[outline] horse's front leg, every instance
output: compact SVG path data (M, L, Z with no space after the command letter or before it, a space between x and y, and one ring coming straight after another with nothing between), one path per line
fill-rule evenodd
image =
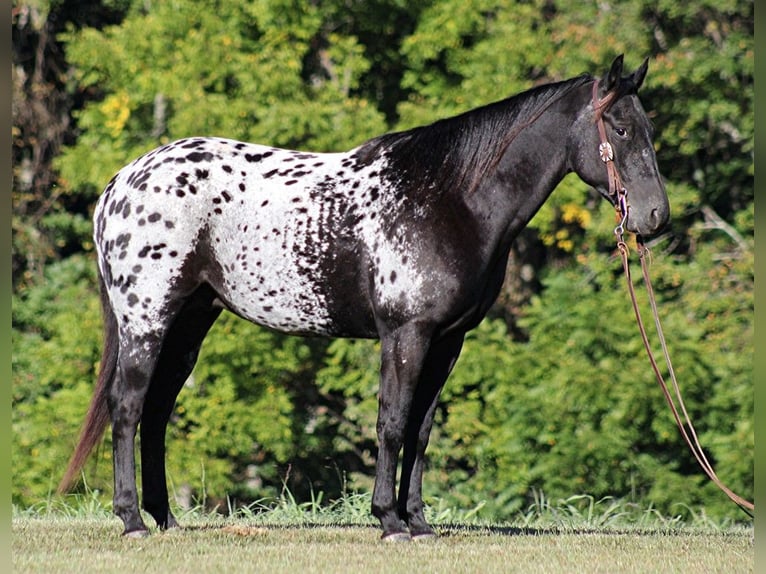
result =
M422 495L422 481L425 462L425 453L429 438L440 393L461 351L464 339L464 332L453 334L432 344L425 361L412 403L404 441L401 480L398 496L398 507L400 517L407 522L412 538L425 538L435 536L434 531L425 519Z
M378 452L372 502L372 514L380 520L384 539L397 540L410 538L406 525L399 517L396 501L396 470L415 389L430 342L430 331L420 324L411 323L381 336L381 364L378 418L377 422Z

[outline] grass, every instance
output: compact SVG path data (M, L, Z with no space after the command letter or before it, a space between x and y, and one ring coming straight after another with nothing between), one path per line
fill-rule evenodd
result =
M15 509L12 525L13 568L17 572L123 573L156 570L171 572L323 572L415 572L419 573L566 572L754 572L753 527L715 524L702 515L687 523L620 501L579 496L553 503L542 496L523 514L510 524L489 524L479 519L477 510L458 511L435 504L429 508L429 517L439 533L439 539L420 543L391 543L380 541L378 528L369 515L369 495L349 495L338 501L325 503L320 496L308 503L298 503L286 492L277 501L253 505L228 517L196 509L180 516L184 529L153 533L150 537L137 540L120 537L121 524L95 496L66 501L49 502L32 509Z

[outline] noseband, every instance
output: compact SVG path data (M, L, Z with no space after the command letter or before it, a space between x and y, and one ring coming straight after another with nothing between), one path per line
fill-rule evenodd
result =
M624 231L624 226L627 220L629 207L627 199L627 191L624 186L614 163L614 150L607 138L603 115L618 94L615 90L606 94L604 98L598 98L599 80L594 80L592 98L595 117L600 139L598 151L600 158L606 165L608 175L609 197L617 211L619 223L615 230L615 234L621 238Z

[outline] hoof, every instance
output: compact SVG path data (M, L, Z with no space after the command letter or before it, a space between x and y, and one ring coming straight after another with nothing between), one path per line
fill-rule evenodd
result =
M381 538L383 541L390 542L408 542L412 540L411 535L407 532L393 532L391 533L384 533Z
M145 538L149 536L149 531L145 529L140 529L136 530L128 531L123 532L123 536L127 538L138 539Z
M168 514L168 516L166 522L162 528L164 530L175 529L179 529L180 525L172 514Z
M416 542L424 542L436 540L438 537L436 533L432 531L412 535L412 540Z

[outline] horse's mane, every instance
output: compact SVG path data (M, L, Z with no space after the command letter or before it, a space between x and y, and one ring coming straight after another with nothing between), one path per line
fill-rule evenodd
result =
M384 154L397 177L409 185L433 188L436 193L452 189L466 190L475 188L479 181L496 166L505 150L519 131L535 120L550 104L571 90L594 79L588 73L568 80L541 85L505 99L423 126L400 132L394 132L371 139L358 149L357 158L365 164Z

